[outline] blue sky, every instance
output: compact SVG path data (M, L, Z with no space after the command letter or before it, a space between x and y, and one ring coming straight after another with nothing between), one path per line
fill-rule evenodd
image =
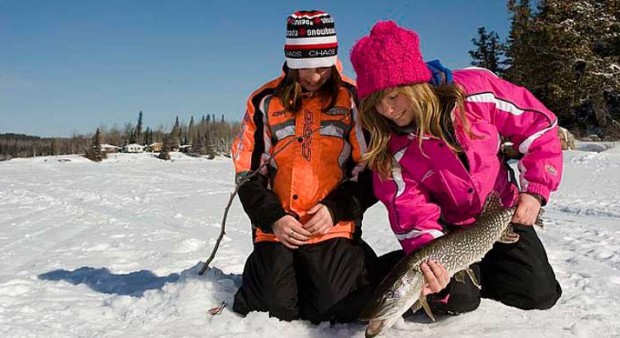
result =
M504 0L477 0L305 1L181 0L173 1L151 0L0 0L0 133L22 133L47 137L92 133L99 126L135 124L139 110L143 112L145 126L169 128L177 115L183 121L206 114L224 115L229 122L243 118L246 96L265 82L277 76L284 60L285 20L288 14L299 9L323 9L334 16L339 42L339 55L344 64L345 74L354 77L348 54L355 41L367 34L375 21L389 19L418 31L425 59L440 59L448 68L468 67L470 60L467 51L473 48L471 41L480 26L496 31L504 40L509 28L509 19Z

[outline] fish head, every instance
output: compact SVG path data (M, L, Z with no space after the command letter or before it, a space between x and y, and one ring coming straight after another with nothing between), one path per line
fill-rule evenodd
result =
M380 284L374 297L361 314L360 319L370 321L366 331L366 336L370 337L374 336L391 327L399 317L411 307L419 298L422 288L424 280L421 272L416 271L410 271L397 278L387 279Z

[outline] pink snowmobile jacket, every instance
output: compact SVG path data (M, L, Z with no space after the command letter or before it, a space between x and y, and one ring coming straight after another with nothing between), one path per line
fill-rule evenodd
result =
M478 68L453 71L453 81L464 89L466 96L465 105L466 115L474 136L470 137L459 123L455 124L455 136L464 151L469 169L465 167L464 162L439 139L425 136L420 147L417 135L392 133L388 148L395 157L392 178L383 181L376 172L373 179L375 194L387 207L392 229L407 254L423 246L433 239L443 235L443 226L439 223L465 226L474 222L476 216L480 214L487 195L492 191L498 191L506 207L515 205L519 190L509 179L509 172L500 154L500 136L511 142L523 156L518 163L521 191L536 194L547 201L551 191L555 191L560 183L563 161L556 116L550 111L527 90L500 79L490 71Z

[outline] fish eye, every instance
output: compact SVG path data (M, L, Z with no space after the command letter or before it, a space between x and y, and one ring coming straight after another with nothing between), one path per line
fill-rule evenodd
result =
M391 290L389 290L388 292L387 290L386 297L386 298L391 299L393 298L394 294L395 293Z

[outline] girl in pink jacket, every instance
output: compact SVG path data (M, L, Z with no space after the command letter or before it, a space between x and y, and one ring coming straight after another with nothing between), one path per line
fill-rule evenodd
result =
M532 226L542 205L548 201L550 192L558 188L562 171L562 152L557 130L557 118L527 90L505 81L486 69L474 68L451 72L437 63L426 64L422 58L417 34L390 21L376 23L369 34L357 42L351 53L351 60L357 75L358 94L361 101L360 115L363 126L372 134L366 158L374 174L374 192L387 207L391 226L406 254L416 251L434 239L456 228L472 224L481 212L486 196L494 191L499 193L505 206L517 205L512 221L521 240L514 244L497 243L481 262L471 267L480 277L481 290L471 283L454 282L442 265L432 261L421 265L428 284L425 290L432 308L436 313L461 313L477 308L481 297L495 299L509 305L524 309L546 309L552 307L561 296L561 288L548 261L544 248ZM511 181L512 173L500 151L502 140L510 141L519 153L520 184Z

